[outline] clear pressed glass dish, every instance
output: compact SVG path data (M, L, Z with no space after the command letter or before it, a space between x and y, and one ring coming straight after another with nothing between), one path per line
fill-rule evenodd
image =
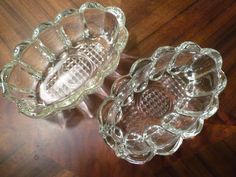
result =
M151 57L137 60L132 66L130 70L129 75L123 76L115 81L112 87L111 95L104 101L100 108L99 112L100 132L108 145L114 150L117 156L135 164L142 164L152 159L154 155L169 155L175 152L182 143L183 139L193 137L199 133L203 126L204 120L213 115L217 110L219 105L218 100L218 95L225 87L227 82L225 75L221 69L222 65L222 59L220 54L216 50L208 48L201 48L196 44L192 42L185 42L175 48L168 46L158 48Z
M1 84L4 95L10 100L15 102L21 112L30 117L45 117L55 112L73 107L83 100L86 95L95 92L102 84L105 77L115 70L119 62L120 55L126 44L128 37L128 33L125 27L125 17L123 12L118 7L104 7L97 3L85 3L78 9L68 9L58 14L53 22L49 22L41 23L33 32L32 38L17 45L13 53L13 58L9 63L5 65L1 72Z

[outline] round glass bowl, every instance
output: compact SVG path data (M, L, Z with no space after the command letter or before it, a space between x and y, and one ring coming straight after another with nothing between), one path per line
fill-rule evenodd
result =
M196 44L192 42L185 42L176 47L167 46L158 48L151 57L137 60L131 67L129 74L118 79L113 83L111 94L101 105L99 113L100 131L105 141L115 152L117 156L135 164L142 164L152 159L154 155L169 155L175 152L182 143L183 139L193 137L199 133L203 126L204 120L213 115L217 110L219 105L218 100L218 95L226 87L226 79L225 75L221 69L222 65L222 59L220 54L216 50L208 48L201 48Z
M5 65L1 73L1 84L4 95L10 100L15 102L21 112L30 117L45 117L56 112L73 107L83 100L86 95L95 92L97 88L101 86L105 77L115 70L119 62L120 55L126 44L128 37L128 33L125 27L125 16L121 9L114 7L104 7L97 3L85 3L78 9L68 9L58 14L53 22L49 22L41 23L33 32L32 38L17 45L14 51L12 61Z

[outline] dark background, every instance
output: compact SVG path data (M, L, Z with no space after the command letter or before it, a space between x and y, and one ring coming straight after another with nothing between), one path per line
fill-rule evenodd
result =
M141 57L150 56L157 47L165 45L177 45L183 41L190 40L197 42L200 46L214 48L220 51L223 57L223 67L228 79L228 85L220 97L220 108L214 116L206 121L202 132L196 137L185 141L178 151L174 155L165 157L157 156L150 162L142 166L134 165L117 158L114 154L104 143L98 132L98 120L85 117L77 110L65 111L65 120L60 120L56 117L46 120L36 120L30 119L18 113L14 104L7 101L1 96L0 101L0 177L49 177L53 176L60 177L72 177L76 176L83 177L163 177L196 177L200 176L215 177L236 177L236 171L236 42L236 1L230 0L201 0L197 1L185 0L134 0L105 0L100 2L105 6L112 5L120 7L125 13L127 18L126 26L130 34L129 41L122 57L118 71L123 74L127 73L130 65L135 59L128 56ZM0 68L10 60L11 52L17 43L31 36L32 30L41 22L53 19L57 13L66 8L73 7L78 7L85 1L77 0L0 0ZM101 100L95 95L91 95L87 101L91 103L90 108L95 112ZM108 91L113 80L109 77L105 82L105 87Z

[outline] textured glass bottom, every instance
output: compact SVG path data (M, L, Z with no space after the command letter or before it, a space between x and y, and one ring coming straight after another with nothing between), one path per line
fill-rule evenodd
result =
M58 62L52 66L48 68L45 74L46 77L42 79L42 82L38 85L40 99L42 99L45 103L49 104L57 101L61 101L76 90L78 91L79 88L85 84L88 80L96 75L99 67L104 64L107 60L107 53L108 49L104 48L109 45L107 45L106 41L102 41L102 39L98 40L84 40L79 42L75 45L69 49L63 52L58 58Z
M178 99L180 99L185 96L184 92L184 88L185 82L181 78L177 78L170 75L167 72L162 78L162 79L156 82L151 82L147 88L140 93L135 94L133 100L130 104L123 108L122 113L123 111L123 116L117 125L117 126L121 128L123 132L128 133L132 132L135 133L144 133L145 129L152 125L161 125L164 120L165 116L169 113L173 112L173 105L175 105Z

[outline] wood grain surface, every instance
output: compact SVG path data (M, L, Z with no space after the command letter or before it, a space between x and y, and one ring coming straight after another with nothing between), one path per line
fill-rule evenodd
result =
M90 119L77 110L70 110L63 113L65 118L61 120L56 116L48 120L38 120L30 119L18 113L15 105L0 97L0 177L78 177L188 177L236 177L236 171L236 0L231 0L139 0L99 0L105 7L111 5L120 7L125 12L127 19L126 25L130 35L128 43L121 60L118 71L123 74L127 73L132 62L138 57L150 56L157 47L165 45L175 45L188 40L195 41L203 47L215 48L220 51L223 57L223 67L228 79L228 85L220 97L220 109L211 119L206 120L203 130L197 137L185 141L178 151L173 155L165 157L157 156L151 161L144 165L133 165L116 157L112 151L106 146L98 132L98 122L96 118ZM17 43L31 36L32 30L41 22L53 19L57 13L66 8L78 7L86 1L80 0L0 0L0 68L11 59L11 52ZM94 113L102 100L96 95L91 95L86 99ZM103 85L108 92L113 79L108 77Z

